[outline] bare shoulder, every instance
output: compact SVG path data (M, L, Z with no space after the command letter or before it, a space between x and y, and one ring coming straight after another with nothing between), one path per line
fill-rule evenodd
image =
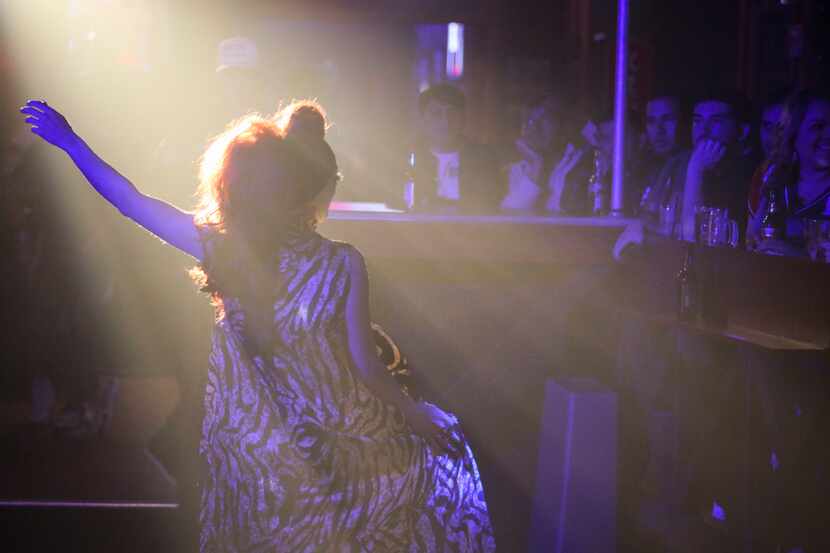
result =
M364 256L356 246L347 242L333 240L329 240L330 244L335 248L343 258L347 266L350 273L353 277L366 273L366 264Z

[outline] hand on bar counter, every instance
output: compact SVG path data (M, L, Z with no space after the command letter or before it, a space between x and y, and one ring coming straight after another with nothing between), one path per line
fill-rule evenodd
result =
M613 257L615 261L622 261L622 252L629 246L642 244L644 236L644 230L642 220L635 220L625 228L618 238L612 250Z

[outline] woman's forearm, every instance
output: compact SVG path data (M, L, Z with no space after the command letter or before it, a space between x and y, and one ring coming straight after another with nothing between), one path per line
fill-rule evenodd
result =
M130 181L97 155L86 143L83 139L76 135L69 146L65 148L66 152L94 189L105 199L123 214L134 219L135 209L143 196Z
M378 358L374 357L367 360L360 366L356 367L356 373L358 377L369 390L385 402L394 405L406 415L414 405L414 401L403 392L393 376L389 374L385 367Z
M95 190L125 216L132 220L164 241L200 260L205 256L192 215L164 201L141 193L131 182L97 155L81 138L77 136L65 150Z

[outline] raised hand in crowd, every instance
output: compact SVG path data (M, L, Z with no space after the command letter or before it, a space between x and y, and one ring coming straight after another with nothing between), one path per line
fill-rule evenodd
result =
M617 239L613 247L612 254L615 261L622 261L624 252L628 246L634 246L642 244L644 237L644 227L643 222L639 219L635 219L624 230Z
M710 169L716 165L724 156L726 152L726 147L720 141L708 139L700 141L694 149L691 156L689 164L690 171L693 168L699 171L705 171Z
M717 140L705 139L699 141L693 149L687 169L685 186L683 193L682 216L682 235L685 240L694 240L695 230L695 207L703 204L703 177L705 172L710 170L718 164L724 157L726 153L726 146Z
M519 137L515 142L516 147L523 160L526 164L526 175L534 182L538 182L541 175L544 162L543 155L535 150L524 137Z
M562 158L553 169L549 178L548 185L550 193L549 198L546 204L546 209L551 212L557 212L561 211L561 199L567 176L582 158L584 154L584 150L575 148L572 144L568 144Z

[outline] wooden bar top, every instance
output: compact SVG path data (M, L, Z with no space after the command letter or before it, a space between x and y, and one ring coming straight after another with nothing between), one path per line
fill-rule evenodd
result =
M602 217L564 217L517 214L513 215L466 215L389 212L349 212L333 211L328 220L320 227L324 236L353 243L370 259L396 259L406 261L428 261L446 263L479 263L497 265L580 265L609 262L611 249L618 235L632 221L624 218Z
M698 275L707 281L708 294L716 294L714 301L721 304L727 315L727 324L679 323L676 319L676 275L681 266L686 243L652 236L621 264L611 260L611 247L631 219L611 217L563 217L528 214L478 215L404 213L390 210L385 212L333 211L321 230L326 236L355 244L376 267L404 266L429 279L437 267L461 285L490 277L500 270L513 285L527 279L539 280L563 267L593 269L601 265L607 268L609 275L602 283L603 289L591 294L595 301L619 313L647 317L660 324L674 324L690 332L752 344L765 349L798 350L823 349L830 346L830 265L813 262L806 258L767 256L726 247L714 248L694 245ZM555 290L556 294L568 295L568 290Z
M830 265L813 262L807 258L768 256L725 247L707 247L693 245L695 270L709 301L725 314L725 324L708 324L704 322L681 323L676 320L677 291L676 276L681 267L687 246L684 242L652 238L627 263L623 287L619 292L624 295L624 309L636 311L658 322L672 322L687 331L749 343L765 349L796 350L825 349L830 343Z

